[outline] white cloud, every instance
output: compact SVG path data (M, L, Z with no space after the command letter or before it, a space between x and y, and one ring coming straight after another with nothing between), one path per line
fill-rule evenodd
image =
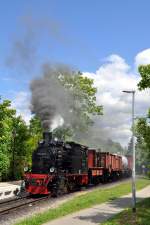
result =
M31 119L30 103L30 94L27 92L22 91L17 93L16 93L14 97L13 98L12 103L12 107L16 109L17 111L17 115L21 115L22 117L27 123L28 124L30 119Z
M144 50L136 55L135 59L135 63L137 67L138 66L142 64L146 65L144 64L150 64L150 48L145 50Z
M147 109L150 105L150 94L149 90L144 91L140 92L137 89L137 84L140 79L139 75L135 74L131 69L129 65L126 63L124 59L117 55L112 55L106 58L106 62L94 73L85 72L84 75L94 79L94 85L98 88L97 99L98 104L104 105L104 116L101 117L97 123L100 128L100 136L104 136L106 138L110 138L115 141L119 141L122 145L127 145L130 137L131 137L131 130L130 132L131 124L131 95L122 93L123 90L136 90L136 96L135 109L136 115L145 115ZM141 63L143 59L140 52L135 58L136 63Z

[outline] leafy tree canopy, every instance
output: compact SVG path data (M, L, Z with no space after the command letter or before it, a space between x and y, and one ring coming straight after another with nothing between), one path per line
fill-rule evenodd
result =
M39 141L42 139L42 135L43 131L40 119L39 119L36 115L32 117L30 121L29 128L29 138L27 142L28 156L28 163L26 164L31 165L32 152L36 149L37 146Z
M140 165L144 164L148 164L148 162L150 159L150 127L147 119L150 118L150 108L148 111L147 118L139 118L136 124L136 130L137 142L136 146L137 156L137 163ZM138 69L139 73L140 73L141 79L138 85L139 90L144 90L148 88L150 88L150 65L140 65Z
M1 102L0 100L0 176L7 176L7 174L10 162L9 155L8 153L10 149L11 143L11 139L10 135L11 129L11 120L12 118L15 114L15 110L14 110L10 108L11 104L11 102L7 100L3 100L3 102L0 98Z
M16 116L16 110L12 109L11 106L11 101L7 100L1 100L0 105L0 178L6 179L9 178L9 179L14 178L21 178L23 171L24 164L28 157L28 149L26 148L27 144L27 140L29 139L29 132L28 127L24 121L20 116ZM11 173L15 171L15 174Z
M65 132L65 136L70 136L74 135L75 136L80 132L84 132L88 130L88 127L92 125L93 123L92 117L98 115L98 116L103 114L103 107L99 105L97 105L96 100L96 96L97 90L95 86L94 88L94 84L93 79L87 78L89 77L84 77L80 71L76 74L71 76L66 74L64 74L59 77L58 77L60 81L68 90L73 97L74 101L73 101L71 106L70 107L71 112L72 110L72 115L73 121L72 119L72 124L69 126L64 125L64 126L55 130L55 133L60 135L64 129Z
M150 64L148 65L143 65L139 66L138 70L140 74L141 78L140 83L139 81L138 86L139 90L143 90L147 88L150 88Z

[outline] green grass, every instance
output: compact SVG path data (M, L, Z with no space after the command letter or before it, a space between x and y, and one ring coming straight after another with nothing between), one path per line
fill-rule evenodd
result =
M132 211L131 209L127 209L117 215L111 219L110 219L104 223L101 224L106 225L150 225L150 198L148 198L137 204L137 209L136 213L132 213Z
M40 225L46 222L66 215L80 210L86 208L88 208L94 205L106 202L106 201L110 201L119 197L123 195L127 194L131 192L131 182L127 182L116 186L112 188L102 189L95 190L89 193L76 197L75 197L71 200L70 200L65 203L54 209L50 209L47 211L40 214L37 214L20 222L16 223L16 225ZM137 190L141 189L148 185L150 185L150 180L146 179L138 179L136 182L136 186Z

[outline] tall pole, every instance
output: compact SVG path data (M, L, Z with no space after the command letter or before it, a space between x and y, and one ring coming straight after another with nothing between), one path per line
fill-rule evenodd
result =
M136 194L135 179L135 135L134 124L134 120L135 116L134 113L135 97L135 91L132 91L132 143L133 157L133 161L132 176L132 202L133 200L132 204L132 208L133 212L136 212Z
M135 97L135 91L123 91L123 92L132 94L132 156L133 160L132 167L132 211L135 212L136 212L136 194L135 179L135 136L134 121L135 117L134 113Z

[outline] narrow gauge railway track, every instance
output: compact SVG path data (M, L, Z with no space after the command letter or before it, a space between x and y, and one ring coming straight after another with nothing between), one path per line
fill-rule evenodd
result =
M0 202L0 215L6 214L9 213L9 212L21 207L27 205L37 202L39 202L49 198L51 196L47 196L45 197L41 197L37 199L29 198L30 197L25 197L8 200L9 201Z

